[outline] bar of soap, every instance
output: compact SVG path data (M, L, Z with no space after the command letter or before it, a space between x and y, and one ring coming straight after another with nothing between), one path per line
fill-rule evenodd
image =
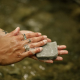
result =
M58 54L57 43L55 42L49 42L51 43L47 43L44 47L43 45L43 51L39 53L36 54L36 57L40 60L53 60L57 58Z

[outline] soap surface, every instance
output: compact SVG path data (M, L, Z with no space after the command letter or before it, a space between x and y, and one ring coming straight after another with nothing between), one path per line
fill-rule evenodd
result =
M56 58L58 55L57 43L55 42L49 42L51 43L47 43L44 47L43 45L43 51L39 53L36 54L36 57L40 60L49 60L56 59Z

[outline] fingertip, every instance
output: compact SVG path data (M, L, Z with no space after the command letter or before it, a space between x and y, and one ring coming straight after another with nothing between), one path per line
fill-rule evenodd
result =
M47 40L43 40L44 44L47 44Z
M58 56L56 59L56 60L61 61L63 60L63 58Z
M20 30L20 27L17 27L14 31L14 35L13 33L14 36L18 34Z
M58 50L58 54L61 55L68 54L68 51L66 50Z
M65 48L66 48L66 45L60 45Z
M43 62L49 63L53 63L53 60L44 60Z
M41 36L41 33L38 33L38 36Z
M46 39L48 37L45 35L43 35L44 39Z
M51 42L51 39L48 39L48 42Z
M65 47L63 48L67 48L67 46L66 45L62 45Z
M53 61L50 61L50 63L53 63Z
M17 27L17 29L20 29L20 27Z
M40 51L44 50L42 49L44 48L40 47Z
M66 45L58 45L58 49L66 49Z
M16 32L20 30L20 27L18 27L14 30L16 30Z
M68 51L66 51L66 54L68 54Z

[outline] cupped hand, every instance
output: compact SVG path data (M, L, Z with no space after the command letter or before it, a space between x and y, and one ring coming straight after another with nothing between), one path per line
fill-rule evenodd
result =
M38 61L49 63L53 63L55 61L62 61L63 59L63 58L59 56L62 55L68 54L68 51L66 50L62 50L67 48L66 47L65 45L61 45L59 46L58 47L58 55L56 59L54 60L40 60ZM35 56L30 56L30 58L37 60L39 59Z

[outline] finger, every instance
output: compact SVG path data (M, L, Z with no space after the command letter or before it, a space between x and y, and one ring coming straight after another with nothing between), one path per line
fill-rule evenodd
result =
M39 47L44 45L47 44L47 40L45 40L35 43L33 43L29 44L29 46L30 48Z
M35 60L39 60L38 59L37 57L33 55L34 56L31 56L29 57Z
M53 60L39 60L39 61L47 63L53 63ZM35 56L31 56L29 57L35 60L37 60L39 59Z
M29 43L29 39L31 43L39 42L45 39L47 39L47 36L39 36L41 37L36 37L25 40L20 43L24 43L22 44L24 45ZM20 37L17 38L20 39ZM21 37L22 37L22 36L21 35Z
M36 48L31 51L31 50L23 53L22 55L23 57L21 58L29 57L33 55L42 51L44 49L41 47L37 48Z
M39 36L41 37L36 37L32 38L22 41L21 40L22 45L28 44L30 39L31 44L32 43L39 42L47 38L47 36Z
M19 33L20 29L18 26L15 30L7 34L9 36L15 36Z
M34 33L34 32L26 30L22 30L18 33L20 34L24 33L25 34L30 33Z
M28 38L29 38L41 36L41 33L29 33L25 34L27 39ZM17 39L22 40L24 40L24 36L21 34L22 35L18 35L17 38Z
M64 59L62 57L58 56L57 57L54 61L62 61Z
M36 37L28 39L24 41L21 42L25 44L26 44L30 42L32 43L39 42L47 38L47 36L39 36L41 37Z
M28 38L36 37L41 36L41 33L27 33L26 36Z
M38 37L35 37L30 39L32 43L37 42L39 42L47 38L47 36L42 36Z
M68 54L68 51L66 50L58 50L58 55L61 55Z
M47 38L46 40L49 42L51 42L51 39Z
M65 49L67 47L64 45L60 45L59 47L58 45L58 50Z
M24 40L24 36L21 34L19 35L18 36L17 34L16 39L21 41Z
M39 60L42 62L49 63L53 63L53 60Z

